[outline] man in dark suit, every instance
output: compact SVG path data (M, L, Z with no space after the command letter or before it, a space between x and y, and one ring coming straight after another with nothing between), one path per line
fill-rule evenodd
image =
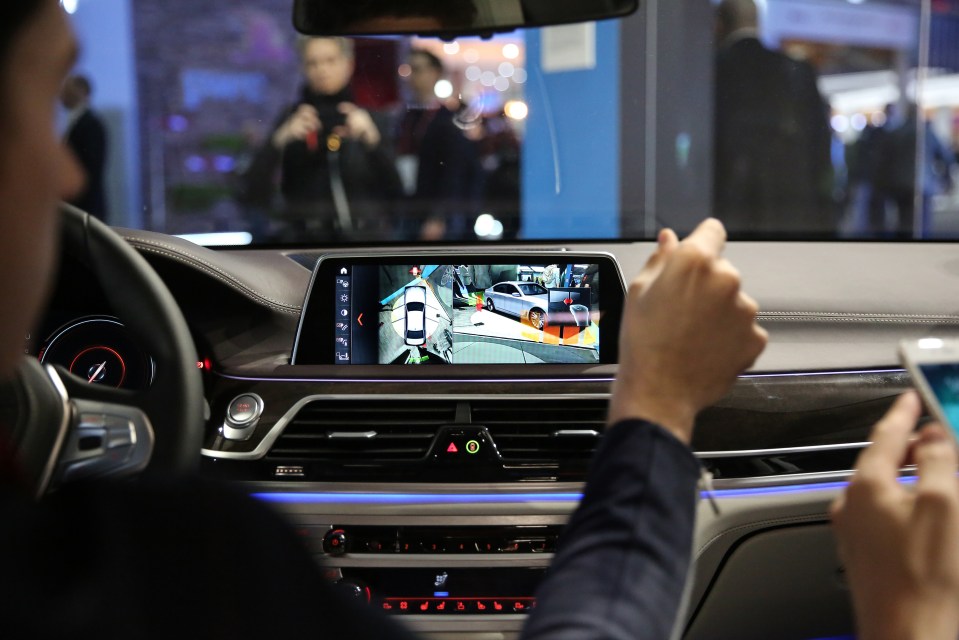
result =
M481 171L478 143L467 138L462 125L457 123L454 111L458 105L437 97L436 87L446 75L442 61L427 49L413 49L409 55L410 74L408 79L413 101L401 115L397 134L396 149L401 176L404 180L404 189L409 197L404 217L405 235L411 239L434 240L461 240L469 237L470 218L474 217Z
M717 58L716 62L714 212L725 224L731 235L784 236L832 236L837 222L829 205L832 176L830 153L831 134L827 106L818 90L815 73L811 65L766 48L758 39L756 7L753 0L723 0L717 10Z
M102 121L90 107L92 88L89 80L85 76L73 75L65 81L61 94L61 102L65 108L69 110L69 125L65 138L67 144L80 162L86 174L86 182L84 188L69 202L102 220L106 219L107 210L104 186L104 177L107 154L107 136L106 129Z

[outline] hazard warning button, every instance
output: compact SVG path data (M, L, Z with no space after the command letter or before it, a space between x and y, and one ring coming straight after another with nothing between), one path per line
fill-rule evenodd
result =
M471 463L490 459L490 455L495 455L495 450L485 428L479 427L448 427L441 430L434 442L431 457L434 461L462 464Z

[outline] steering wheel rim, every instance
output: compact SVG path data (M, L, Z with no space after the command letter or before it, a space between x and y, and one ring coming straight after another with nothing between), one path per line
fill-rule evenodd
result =
M64 432L88 426L92 415L132 416L131 424L144 414L148 438L140 437L140 458L139 470L146 464L145 473L184 474L196 471L199 461L204 425L204 396L195 347L188 326L173 296L153 269L139 253L107 225L75 207L62 205L62 252L89 268L112 309L134 338L154 358L156 369L152 385L144 391L127 391L92 385L62 369L41 375L34 363L21 368L20 386L35 391L27 396L45 397L44 403L49 405L51 397L59 397L63 408L58 419L49 409L36 403L25 417L21 406L19 437L15 430L15 440L23 458L38 468L31 475L45 478L37 492L42 495L51 476L50 468L62 463L64 442L70 439ZM47 423L58 421L64 424L59 435ZM128 474L129 470L108 470L100 475ZM55 393L38 389L44 383L54 388ZM112 454L104 443L105 456Z

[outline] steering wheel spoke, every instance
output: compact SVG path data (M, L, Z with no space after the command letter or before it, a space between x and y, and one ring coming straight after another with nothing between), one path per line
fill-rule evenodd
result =
M66 482L96 477L121 477L135 474L144 470L152 457L155 439L153 427L145 411L134 403L121 403L73 397L68 396L64 399L69 409L66 433L55 464L55 470L51 478L51 487ZM48 369L50 377L58 376L58 372ZM103 395L121 395L114 389L112 394L108 393Z

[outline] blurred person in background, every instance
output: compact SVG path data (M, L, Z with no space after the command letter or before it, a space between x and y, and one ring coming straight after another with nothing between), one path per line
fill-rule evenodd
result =
M107 132L102 120L91 107L92 86L90 80L82 75L72 75L66 79L61 90L60 102L68 112L68 124L65 135L66 144L76 157L84 171L86 177L84 188L70 199L70 203L106 222L107 206L104 185L104 179L108 150L108 139Z
M850 220L847 233L854 236L880 236L884 234L886 225L885 198L876 185L883 150L886 145L885 139L889 132L888 119L892 105L887 105L883 120L875 124L869 123L855 141L851 144L847 153L849 164L849 190Z
M919 118L916 104L910 104L905 107L905 117L896 118L896 106L890 105L886 110L889 118L880 144L877 148L876 171L872 208L872 229L879 231L879 235L903 238L929 238L933 231L932 197L952 190L951 171L956 162L954 152L938 138L928 120ZM924 131L922 154L922 166L917 169L917 141L920 128ZM887 227L885 211L889 204L895 209L896 221L891 230ZM919 183L918 201L921 206L917 212L917 179Z
M408 63L410 68L409 83L413 101L401 115L396 139L397 164L407 197L403 220L403 236L407 239L437 240L446 239L465 239L475 206L481 173L478 144L465 135L463 125L457 121L455 110L459 105L445 103L437 95L437 85L446 75L442 62L435 54L423 49L414 49L409 53Z
M718 48L716 60L714 214L723 221L731 235L830 237L835 234L838 220L831 203L832 194L831 133L826 104L818 90L815 72L811 65L767 48L758 39L758 17L755 0L722 0L717 9L716 35Z
M388 128L386 118L355 105L351 84L354 68L353 41L343 38L303 37L297 41L304 81L298 100L281 112L267 139L242 173L240 200L249 206L275 212L283 227L275 239L287 241L345 239L349 240L380 239L388 236L393 222L393 207L400 193L400 184L389 145L383 134ZM283 202L275 203L277 179Z
M504 224L503 239L515 239L519 231L521 219L521 141L503 110L482 119L482 133L478 140L482 169L483 167L482 211L490 213Z

